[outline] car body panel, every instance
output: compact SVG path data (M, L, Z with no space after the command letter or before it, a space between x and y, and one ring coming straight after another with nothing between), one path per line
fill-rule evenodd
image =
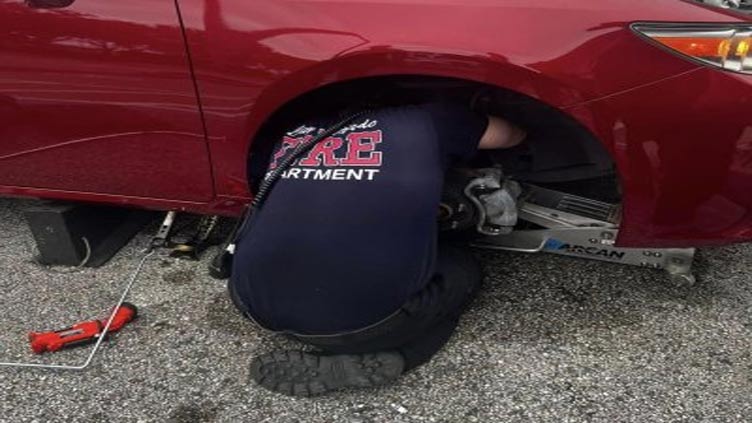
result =
M201 202L214 198L210 161L177 13L172 1L132 0L124 3L93 0L77 0L64 9L40 9L30 7L21 0L0 0L0 176L0 191L7 192L24 187Z
M736 14L675 0L530 1L526 0L277 0L178 0L203 115L214 177L215 196L205 201L189 195L175 196L87 194L88 190L0 189L6 193L59 197L226 214L237 214L250 198L245 164L256 132L273 114L290 101L314 89L335 82L382 75L428 75L460 78L520 92L561 110L590 130L614 156L624 185L624 217L619 244L625 246L682 246L751 240L749 213L752 208L744 188L750 186L748 174L752 163L727 157L747 152L746 129L750 119L737 108L745 106L752 86L749 78L705 68L649 44L629 29L633 22L749 22ZM175 180L155 178L151 183L164 190L174 190ZM723 147L721 153L701 144L712 138ZM201 132L196 121L181 129L196 136ZM698 155L678 152L682 144L697 147ZM167 53L176 64L179 54L175 47ZM690 181L698 190L684 189L681 181ZM698 177L702 163L709 162L702 171L713 175ZM185 94L183 106L196 112ZM687 93L694 87L701 87L703 95ZM730 99L729 88L743 95ZM693 120L677 133L685 118Z
M303 93L332 82L378 75L411 74L458 77L513 89L555 106L577 104L691 70L695 65L650 48L632 34L628 25L635 20L672 18L729 20L725 15L712 13L688 4L665 1L641 1L629 8L623 1L579 2L560 0L541 2L520 1L458 0L385 1L261 0L241 2L214 0L180 0L209 133L220 138L209 142L216 167L218 193L233 196L247 195L244 155L237 155L237 145L248 145L248 140L277 108Z
M614 96L574 107L567 110L607 144L619 168L624 190L623 202L625 206L619 242L623 245L648 245L656 247L674 247L721 244L752 240L752 113L752 76L723 72L707 68L701 68L689 73Z

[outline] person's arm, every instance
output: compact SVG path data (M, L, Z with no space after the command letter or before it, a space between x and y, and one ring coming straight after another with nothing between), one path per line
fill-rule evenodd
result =
M505 120L499 117L489 116L488 118L489 122L487 128L478 145L478 149L501 149L510 148L518 145L526 138L526 132L520 128Z

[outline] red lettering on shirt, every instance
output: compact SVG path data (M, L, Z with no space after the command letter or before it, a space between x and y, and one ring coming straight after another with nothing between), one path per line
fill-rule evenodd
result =
M308 136L299 138L295 138L287 136L284 136L282 143L279 149L276 154L275 154L271 163L269 166L269 170L274 170L278 165L278 161L287 154L288 151L295 148L302 143L306 142L312 138L312 136Z
M323 165L326 167L332 167L340 165L340 160L335 155L335 151L343 145L344 141L340 138L330 137L315 145L307 156L299 162L299 166L320 166L323 158Z
M349 166L382 166L382 152L375 152L376 145L382 142L382 130L375 131L349 133L347 137L348 144L347 155L341 162L342 165Z

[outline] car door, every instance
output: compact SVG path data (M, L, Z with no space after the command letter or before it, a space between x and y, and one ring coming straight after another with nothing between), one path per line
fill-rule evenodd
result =
M213 185L208 150L175 3L171 0L0 0L0 187L89 193L205 202L213 197Z

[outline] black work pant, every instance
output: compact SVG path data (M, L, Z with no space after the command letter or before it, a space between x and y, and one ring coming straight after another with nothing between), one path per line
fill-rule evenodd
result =
M417 293L393 315L379 323L364 329L345 334L329 335L312 335L290 334L293 338L319 348L327 353L344 354L369 353L387 351L399 351L406 361L406 370L410 370L426 362L447 343L456 327L460 316L468 304L474 297L480 287L482 276L479 264L468 252L446 245L440 245L438 250L436 271L434 276L424 289ZM230 294L235 304L244 314L249 315L230 289Z

